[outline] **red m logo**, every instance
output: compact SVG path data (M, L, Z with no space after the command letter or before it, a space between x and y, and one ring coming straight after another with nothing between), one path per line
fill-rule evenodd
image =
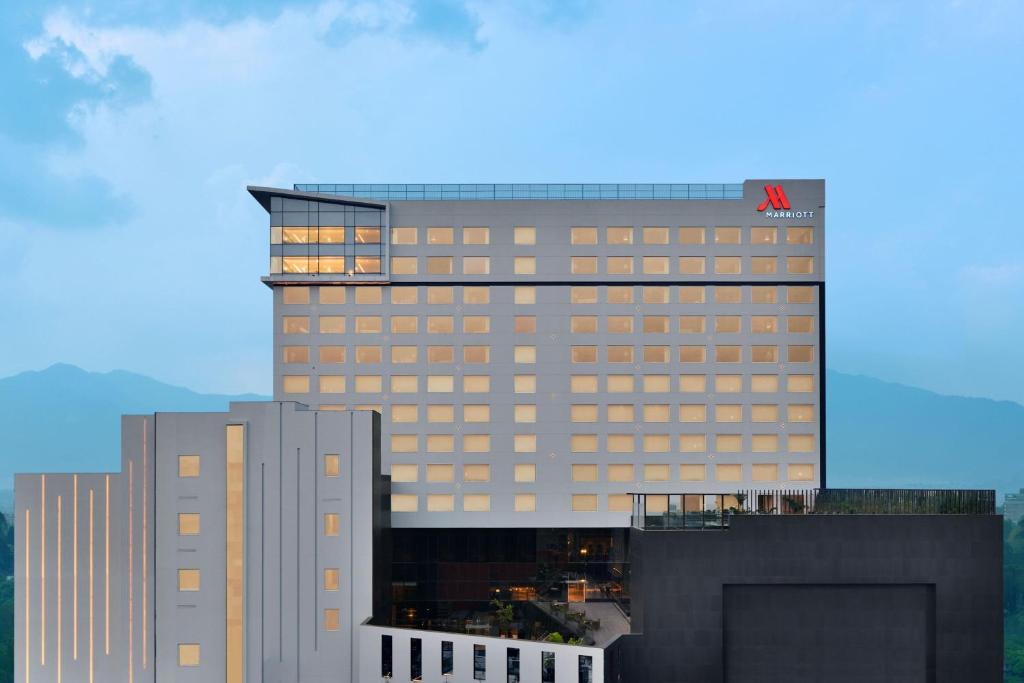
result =
M790 209L790 205L787 197L781 185L776 185L774 188L770 185L765 185L764 188L767 196L757 208L757 211L764 211L770 203L775 210L784 209Z

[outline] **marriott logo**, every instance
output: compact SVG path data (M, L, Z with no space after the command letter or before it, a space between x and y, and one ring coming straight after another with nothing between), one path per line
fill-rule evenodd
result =
M788 198L781 184L773 186L767 183L764 187L766 195L765 199L757 207L757 212L763 212L765 218L814 218L814 211L803 210L793 211ZM770 205L772 210L768 210Z

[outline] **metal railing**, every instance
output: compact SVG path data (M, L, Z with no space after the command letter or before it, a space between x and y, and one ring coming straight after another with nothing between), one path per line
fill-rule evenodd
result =
M665 494L633 493L632 527L642 529L728 529L732 516L754 514L766 515L836 514L932 515L939 514L995 515L995 490L923 489L795 489L791 490L742 490L731 493L703 494L679 493Z
M366 198L383 201L390 200L636 200L714 200L743 199L743 185L739 183L576 183L561 184L541 183L474 184L341 184L295 183L294 190Z

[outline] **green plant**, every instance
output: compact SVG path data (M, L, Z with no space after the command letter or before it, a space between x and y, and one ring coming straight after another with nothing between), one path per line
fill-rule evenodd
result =
M506 603L496 598L489 603L494 609L495 617L501 630L507 630L514 620L514 608L510 603Z
M565 641L563 637L560 632L555 631L550 633L543 639L547 642L558 643L564 643Z
M572 636L567 639L567 644L572 645L584 645L584 638Z

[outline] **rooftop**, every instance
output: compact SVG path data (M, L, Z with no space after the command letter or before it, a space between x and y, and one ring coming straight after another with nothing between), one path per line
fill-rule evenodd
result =
M601 183L551 184L537 183L473 184L307 184L295 183L293 189L297 191L383 200L737 200L743 197L743 183L660 184L656 183L639 184Z

